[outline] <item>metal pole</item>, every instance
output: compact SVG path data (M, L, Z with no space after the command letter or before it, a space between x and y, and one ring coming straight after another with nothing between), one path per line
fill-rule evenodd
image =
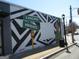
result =
M65 22L65 15L63 13L62 18L63 18L64 30L65 40L64 38L65 44L65 46L67 51L65 52L70 53L71 53L68 48L68 45L66 37L66 33Z
M71 23L70 21L71 26L71 30L72 34L71 32L72 39L73 44L74 42L74 35L73 30L72 19L72 8L70 4L70 19Z
M72 23L72 8L70 4L70 19Z
M31 30L31 34L32 42L32 48L34 48L34 30Z

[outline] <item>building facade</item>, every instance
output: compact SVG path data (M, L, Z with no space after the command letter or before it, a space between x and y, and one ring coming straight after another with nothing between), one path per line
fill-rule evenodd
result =
M0 10L1 8L0 13L0 49L2 50L1 53L1 54L5 55L13 53L18 53L31 49L35 48L42 47L50 45L55 46L53 45L57 45L57 41L59 40L56 39L56 35L60 35L55 33L58 31L59 32L61 37L60 37L59 41L62 37L62 34L61 34L63 30L61 31L62 28L61 19L58 17L50 15L40 12L27 8L13 4L5 2L0 2Z

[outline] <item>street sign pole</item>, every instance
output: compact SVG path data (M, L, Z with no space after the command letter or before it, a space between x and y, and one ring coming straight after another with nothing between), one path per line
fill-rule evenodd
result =
M34 30L31 30L31 34L32 42L32 48L34 48Z

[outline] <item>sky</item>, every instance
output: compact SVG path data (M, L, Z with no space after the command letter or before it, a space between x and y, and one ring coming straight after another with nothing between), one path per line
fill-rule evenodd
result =
M77 8L79 8L79 0L6 0L8 1L15 4L23 6L27 8L28 8L38 11L48 14L58 17L62 18L62 14L65 14L66 22L67 24L70 18L70 10L69 9L71 4L72 8L72 11L73 21L77 23L79 26L79 15L77 13Z

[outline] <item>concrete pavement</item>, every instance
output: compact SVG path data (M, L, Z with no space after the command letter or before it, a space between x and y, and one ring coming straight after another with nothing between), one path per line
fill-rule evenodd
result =
M62 53L57 53L60 54L55 57L51 56L51 57L47 59L79 59L79 47L78 47L74 45L74 46L69 49L71 52L72 53L66 53L65 51Z

